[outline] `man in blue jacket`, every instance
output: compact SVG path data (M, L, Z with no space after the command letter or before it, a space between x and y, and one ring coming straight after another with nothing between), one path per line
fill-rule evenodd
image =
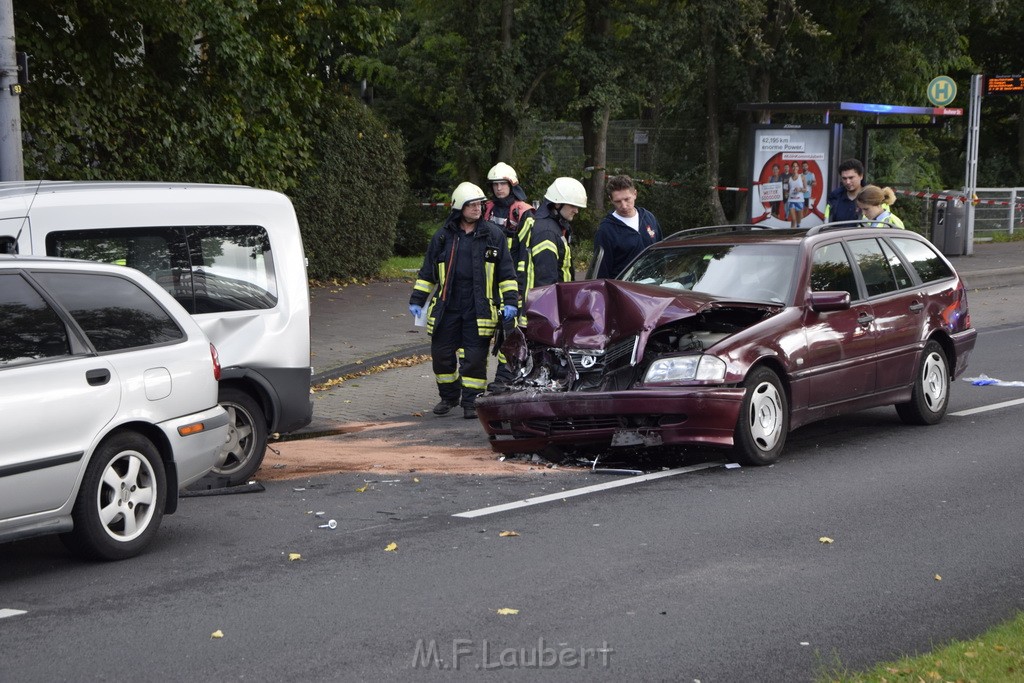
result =
M662 239L662 233L657 220L651 212L635 205L637 192L631 177L624 175L610 177L607 183L607 192L615 209L602 220L595 236L595 247L591 270L596 278L616 278L630 262L648 246Z
M825 222L856 220L861 219L861 212L856 203L857 196L865 185L864 180L864 167L858 159L849 159L841 162L838 168L840 185L829 193L824 216Z

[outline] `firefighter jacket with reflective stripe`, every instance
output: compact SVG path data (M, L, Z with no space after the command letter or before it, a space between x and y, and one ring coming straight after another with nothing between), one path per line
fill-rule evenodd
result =
M870 227L893 227L901 229L906 229L903 221L894 214L887 210L882 210L884 211L874 219L869 221Z
M528 292L535 287L574 280L571 256L571 223L563 219L551 203L545 203L538 211L531 228L525 236L524 242L526 254L525 269L526 280L524 292Z
M520 238L520 234L528 235L535 215L533 206L511 195L503 200L498 199L488 201L485 205L483 215L484 220L490 221L502 228L506 236L509 250L516 270L519 283L520 295L524 291L525 283L525 267L526 259L524 245ZM517 185L513 190L520 190Z
M460 226L460 212L453 211L446 222L432 237L410 299L410 304L427 307L427 332L432 334L435 326L442 317L456 278L453 270L458 260L456 249L472 249L472 296L478 332L482 337L489 337L495 332L504 305L517 306L518 289L515 271L503 231L491 222L479 220L472 233L464 233Z
M634 258L647 247L663 239L659 223L651 212L641 207L636 207L639 217L639 229L635 230L616 217L613 211L602 219L595 237L595 257L600 258L594 278L616 278Z

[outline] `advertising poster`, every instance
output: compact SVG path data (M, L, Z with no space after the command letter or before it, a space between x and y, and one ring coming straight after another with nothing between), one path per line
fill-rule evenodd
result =
M822 223L833 163L833 125L823 126L764 126L755 128L753 143L753 171L750 214L752 224L775 228L808 227Z

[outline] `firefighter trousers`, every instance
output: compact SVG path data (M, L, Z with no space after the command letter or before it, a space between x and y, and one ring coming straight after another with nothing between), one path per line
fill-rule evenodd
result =
M474 310L463 311L448 309L434 327L431 342L432 365L441 399L452 404L460 404L465 408L474 406L476 397L486 388L488 346L489 338L479 335Z

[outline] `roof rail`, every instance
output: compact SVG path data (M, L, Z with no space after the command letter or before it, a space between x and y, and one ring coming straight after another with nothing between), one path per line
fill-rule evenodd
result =
M665 237L664 240L688 236L706 235L744 231L765 230L772 230L772 227L747 224L740 224L738 225L729 225L709 226L687 229L675 232Z
M806 234L809 236L828 231L839 230L865 228L873 227L877 229L885 229L889 228L897 230L902 229L886 224L881 226L877 225L871 225L875 222L865 219L859 219L855 220L839 221L820 224L812 227L808 229Z

